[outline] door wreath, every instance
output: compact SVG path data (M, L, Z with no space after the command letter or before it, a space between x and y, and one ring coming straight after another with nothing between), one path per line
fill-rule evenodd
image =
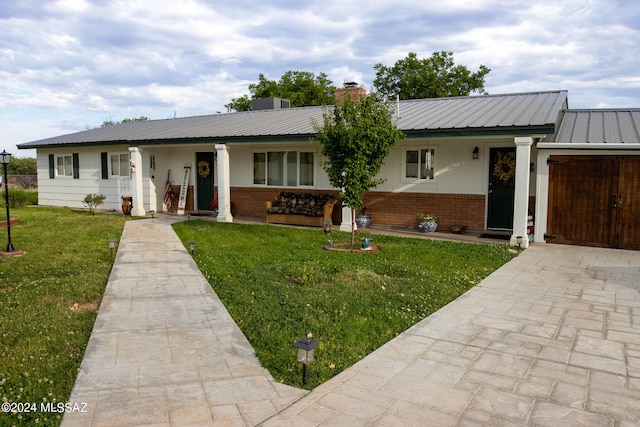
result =
M507 182L514 177L515 173L516 165L516 161L508 155L504 155L501 159L496 162L494 166L493 175L500 180L506 183Z
M206 161L200 161L198 164L198 172L199 176L203 178L207 178L210 174L210 167L208 162Z

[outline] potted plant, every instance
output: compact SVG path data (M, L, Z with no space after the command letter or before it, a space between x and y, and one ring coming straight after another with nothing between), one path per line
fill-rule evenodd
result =
M367 214L366 213L366 207L363 207L360 212L356 215L355 219L356 225L357 223L358 228L368 228L371 224L372 220L371 215Z
M419 212L415 215L419 222L418 228L423 232L433 232L437 230L437 219L434 215L430 213L425 213Z

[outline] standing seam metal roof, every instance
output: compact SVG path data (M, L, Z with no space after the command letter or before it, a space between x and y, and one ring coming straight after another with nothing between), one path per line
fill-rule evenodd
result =
M596 144L619 143L628 144L640 144L640 108L635 109L610 109L568 110L564 112L564 116L555 138L555 143Z
M289 109L267 110L124 123L21 144L17 148L25 149L72 144L79 145L118 143L138 143L158 141L201 139L225 140L273 137L309 137L315 134L313 123L322 123L323 107L302 107ZM554 127L559 113L567 106L567 91L556 91L428 99L400 101L399 106L400 115L397 125L403 132L414 132L480 130L488 132L501 129Z

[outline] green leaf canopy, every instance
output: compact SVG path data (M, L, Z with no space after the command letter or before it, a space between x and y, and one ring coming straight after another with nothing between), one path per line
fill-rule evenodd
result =
M453 52L442 51L434 52L430 58L418 58L416 53L410 52L406 58L398 60L391 68L380 63L375 65L376 75L374 86L379 93L386 97L394 97L398 95L401 100L463 96L467 96L474 92L481 94L486 94L484 87L485 77L491 70L482 64L476 72L471 72L466 66L454 64Z
M327 159L321 163L333 186L343 190L341 197L344 203L354 211L362 209L364 192L379 185L385 180L377 176L386 158L395 144L405 136L394 123L392 110L388 104L383 102L374 92L356 100L347 100L339 106L329 107L323 112L323 122L321 126L314 124L317 132L316 138L321 144L321 153Z

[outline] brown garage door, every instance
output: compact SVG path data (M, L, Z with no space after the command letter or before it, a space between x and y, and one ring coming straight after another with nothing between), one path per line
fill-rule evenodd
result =
M547 242L630 249L640 249L640 156L551 156L549 160L549 200Z

